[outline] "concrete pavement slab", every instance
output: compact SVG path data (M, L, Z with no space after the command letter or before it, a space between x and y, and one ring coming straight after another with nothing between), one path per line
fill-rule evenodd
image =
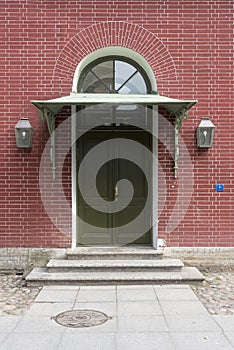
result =
M43 291L70 291L72 290L77 291L81 288L78 286L72 285L68 286L70 285L53 285L49 286L45 286L43 287Z
M97 285L93 286L80 286L80 290L82 291L91 290L91 291L96 290L111 290L115 291L116 290L116 286L112 285Z
M187 316L184 315L180 316L169 316L165 316L170 332L217 332L221 333L222 331L215 321L210 315L206 316L195 316L191 315Z
M121 332L155 332L167 332L168 328L166 324L165 319L163 316L119 316L118 319L118 331Z
M27 312L27 316L37 317L38 316L47 316L49 317L54 316L62 312L72 309L74 304L73 302L67 303L57 303L53 302L55 303L34 303L31 307Z
M121 316L143 316L158 315L162 315L162 310L158 302L156 301L123 301L119 301L117 305L118 307L118 315Z
M121 289L123 290L117 288L117 300L120 301L145 301L156 300L156 295L153 289L147 289L125 290Z
M169 333L163 333L157 332L157 334L149 333L118 333L116 336L117 350L158 350L156 349L165 350L172 350L176 349L174 347Z
M117 307L116 302L95 302L91 303L89 302L83 303L85 302L76 302L74 306L74 310L79 309L86 309L95 310L103 312L109 316L114 317L112 316L117 316Z
M35 301L36 302L54 302L61 303L59 302L65 303L70 302L74 302L78 292L77 290L44 290L44 288L43 288L36 298Z
M160 304L165 315L197 315L204 316L209 315L207 311L204 306L199 302L201 301L160 301Z
M202 333L196 332L187 333L180 332L182 333L171 333L172 339L175 345L176 350L212 350L233 350L232 346L225 336L221 333L209 332L200 332Z
M28 334L35 333L46 333L49 329L52 334L54 332L55 334L64 332L64 328L55 322L54 320L47 316L41 316L33 317L25 315L22 319L18 324L13 332L18 333L30 333Z
M79 302L115 302L116 300L116 293L114 289L112 290L106 289L102 290L96 289L88 290L80 289L76 301Z
M9 334L10 333L0 333L0 349L2 344L3 345L5 340L8 338Z
M158 284L154 284L153 287L155 290L168 289L191 289L189 285L187 284L179 284L173 283L175 284L164 284L160 285Z
M225 335L231 344L232 344L232 345L234 349L234 331L230 332L224 332Z
M181 300L186 301L196 301L200 300L198 298L192 290L186 289L157 289L156 292L156 294L159 300L173 301L173 300L177 301Z
M0 318L0 333L4 333L13 332L16 327L21 320L22 318L22 316L3 316L1 317Z
M1 350L48 350L46 349L52 350L56 350L58 349L62 334L61 333L57 333L55 334L50 331L49 331L38 334L39 333L15 333L11 334L3 344L1 344Z
M151 290L153 289L153 285L118 285L116 286L117 290Z
M221 328L226 332L234 332L234 315L215 315L213 316L216 321Z
M70 333L65 333L62 338L62 340L59 346L56 350L63 350L67 349L72 350L116 350L116 337L115 333L102 334L101 336L97 333L88 335L83 333L82 335L80 332L76 332L72 334Z

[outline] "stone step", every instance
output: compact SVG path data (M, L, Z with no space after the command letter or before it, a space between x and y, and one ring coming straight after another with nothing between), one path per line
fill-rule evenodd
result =
M181 260L177 259L170 259L154 260L150 259L140 260L118 260L114 259L110 260L65 260L53 259L48 262L47 266L48 272L85 272L83 271L92 272L105 272L116 271L114 272L123 271L142 272L146 271L150 272L163 271L179 271L184 265Z
M35 268L26 278L27 284L35 286L50 285L97 285L104 284L108 285L123 284L171 284L176 283L180 284L187 283L194 283L203 281L204 279L203 275L194 267L182 267L179 273L170 271L164 272L134 272L136 273L122 271L120 272L72 272L54 273L48 272L46 268Z
M89 260L87 259L96 260L131 260L136 259L134 260L155 259L162 259L163 255L163 250L156 250L150 247L139 247L141 248L133 247L104 247L106 248L100 247L75 247L77 248L67 250L67 260Z

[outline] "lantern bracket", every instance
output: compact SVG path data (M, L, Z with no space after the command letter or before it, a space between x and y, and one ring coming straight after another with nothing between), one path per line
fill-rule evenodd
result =
M50 136L50 140L51 144L50 149L50 159L52 166L52 171L53 177L55 180L56 174L56 161L55 152L56 154L55 145L55 116L48 108L44 107L43 107L41 111L41 114L42 118L46 120L47 125Z
M179 135L182 127L183 121L187 119L188 117L188 112L187 108L182 108L180 111L175 114L175 136L174 143L175 141L174 159L174 178L176 179L178 174L178 170L179 152Z

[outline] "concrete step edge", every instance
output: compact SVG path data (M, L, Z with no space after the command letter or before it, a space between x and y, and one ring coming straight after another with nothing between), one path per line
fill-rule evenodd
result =
M126 254L131 253L139 253L148 254L152 253L157 254L163 254L163 249L157 249L157 250L151 247L128 247L124 246L118 247L111 247L113 246L107 247L95 247L91 246L93 247L84 247L68 248L67 250L67 254L88 254L105 253L111 254L126 253Z
M204 276L194 267L183 267L180 272L156 272L158 273L142 272L144 273L138 272L134 273L130 272L110 272L100 273L90 272L56 273L49 273L46 268L34 269L26 278L27 283L31 284L35 283L39 285L48 284L70 284L95 283L93 284L102 283L114 284L117 283L129 283L133 282L144 283L187 283L200 282L204 280Z
M183 262L179 259L171 259L153 260L149 259L141 260L126 260L128 259L120 260L115 259L109 260L69 260L55 259L51 259L47 264L47 268L57 268L55 267L61 268L63 267L70 268L109 268L121 267L125 268L130 267L138 267L138 268L142 267L146 268L147 267L152 268L150 267L161 268L171 268L175 267L180 268L184 266Z
M136 248L127 248L123 247L119 248L112 247L106 248L97 248L83 247L85 248L81 248L67 249L67 258L70 259L81 259L82 257L86 258L95 257L95 259L102 257L107 257L126 256L137 256L135 257L143 256L147 257L148 256L152 256L160 258L164 255L162 250L155 250L152 248L142 248L144 249Z

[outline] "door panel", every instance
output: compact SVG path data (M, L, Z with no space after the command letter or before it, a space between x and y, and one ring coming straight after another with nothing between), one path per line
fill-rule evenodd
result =
M125 225L131 222L140 215L145 206L148 194L150 195L150 185L147 180L151 178L150 174L151 170L151 167L146 149L150 149L150 138L147 132L140 131L136 132L119 132L117 136L122 138L126 137L131 140L140 143L143 147L136 150L135 142L130 142L128 147L127 154L133 154L137 152L137 156L136 157L138 164L124 159L117 159L117 166L115 170L115 180L116 184L120 179L127 179L132 183L134 190L134 195L127 208L117 213L113 216L114 232L114 240L115 244L125 244L125 242L148 244L151 242L151 237L150 233L143 237L142 236L145 230L146 222L150 220L148 213L142 217L142 221L131 227ZM120 143L119 142L116 154L124 154L124 144ZM123 188L121 188L121 182L118 191L120 196L126 196L127 191ZM121 226L121 230L116 229Z
M111 217L110 215L99 212L92 213L89 206L82 205L80 209L83 213L81 214L84 219L88 221L88 223L84 222L80 223L79 228L79 244L86 245L112 245L112 238L110 234L109 229L111 226ZM104 212L108 212L108 207L99 206L101 207L98 208L106 211Z
M151 165L148 155L144 147L138 152L137 156L139 160L140 166L129 160L120 158L119 155L124 154L124 146L120 143L110 142L103 150L112 160L107 161L99 170L97 174L96 181L98 196L90 184L92 176L90 167L82 166L82 171L79 178L80 182L77 187L82 186L87 200L95 205L95 209L91 208L78 190L78 215L82 220L78 220L78 244L95 245L115 245L129 243L151 244L151 234L149 231L139 239L135 239L144 233L145 222L149 222L151 215L147 214L132 232L126 225L137 217L142 211L145 205L151 184L147 182L147 178L150 179ZM106 140L111 140L117 138L125 138L136 141L150 149L150 137L147 132L135 130L129 131L119 131L117 128L113 130L103 131L92 131L88 132L79 139L78 148L78 167L87 153L94 147ZM114 207L115 187L118 184L118 197L125 198L130 202L128 206L115 213L110 213ZM122 179L126 179L130 181L134 188L133 197L128 197L128 192L125 187L126 183L118 183ZM100 197L107 201L107 205L100 204ZM130 143L128 147L133 147L132 151L134 151L134 143Z
M78 221L78 232L79 244L92 245L112 244L112 239L109 230L112 226L112 217L108 214L109 210L108 206L104 206L100 203L99 198L94 190L94 186L91 186L92 170L83 163L82 164L82 171L79 167L80 174L78 186L78 215L80 219ZM112 170L113 166L110 162L103 165L97 175L97 190L102 199L109 201L110 193L112 186ZM87 154L106 137L106 134L94 132L89 132L80 137L78 148L78 161L80 165L82 161ZM104 147L104 152L108 154L112 151L107 148L109 147ZM86 198L81 195L80 189L81 185L85 194ZM89 205L87 205L86 200L90 203L96 206L93 208Z

